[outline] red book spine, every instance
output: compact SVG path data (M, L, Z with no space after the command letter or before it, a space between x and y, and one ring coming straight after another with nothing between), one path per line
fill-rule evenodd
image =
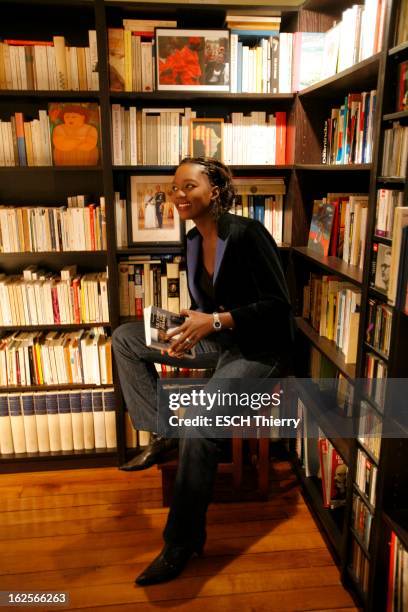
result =
M95 207L92 203L89 207L90 223L91 243L91 250L95 251L96 249L95 232Z
M39 41L25 40L5 39L3 42L9 45L16 46L53 46L53 42L51 41Z
M60 315L58 302L58 298L57 287L55 286L51 288L52 302L54 321L55 324L60 324Z
M281 112L279 111L275 113L276 121L276 165L284 165L286 162L286 112Z
M391 534L390 546L389 563L388 590L387 593L387 603L386 612L393 612L394 585L395 558L396 540L396 535L393 531Z
M81 321L80 308L79 285L79 278L74 278L72 284L73 297L74 319L75 323L80 323Z

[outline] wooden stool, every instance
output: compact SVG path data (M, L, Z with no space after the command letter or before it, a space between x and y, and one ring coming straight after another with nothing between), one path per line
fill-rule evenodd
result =
M241 438L232 438L231 460L226 462L219 462L217 470L217 480L220 480L219 476L227 474L232 475L232 492L229 488L228 495L228 501L239 501L243 499L252 500L267 500L269 483L269 448L270 438L248 439L250 462L250 467L256 474L255 478L257 485L255 489L252 485L249 490L244 491L244 440ZM175 478L177 470L177 459L160 463L159 462L158 466L162 473L162 483L163 505L166 506L170 505ZM215 488L214 501L227 501L224 499L217 499L217 485ZM182 375L173 374L164 377L172 378L185 377ZM253 481L252 477L251 486Z
M267 500L269 484L269 468L270 464L269 455L269 438L253 439L249 440L250 464L245 472L250 472L250 484L253 484L253 475L255 470L256 489L252 486L244 488L247 483L244 478L244 441L240 438L232 438L231 460L218 463L216 486L214 494L214 501L263 500ZM172 493L177 471L177 459L169 461L159 463L158 467L162 473L162 484L163 506L171 505ZM232 475L232 486L226 486L224 475Z

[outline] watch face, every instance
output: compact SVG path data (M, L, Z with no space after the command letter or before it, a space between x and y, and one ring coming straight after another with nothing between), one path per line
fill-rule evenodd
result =
M221 327L221 322L217 321L214 321L213 325L215 329L220 329Z

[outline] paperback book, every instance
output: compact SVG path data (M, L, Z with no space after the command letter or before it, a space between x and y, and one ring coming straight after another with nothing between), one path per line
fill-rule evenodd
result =
M176 329L183 324L185 317L175 313L154 306L144 307L144 318L145 330L146 346L163 351L168 351L173 341L179 336L176 336L168 340L166 335ZM183 356L190 358L195 358L195 351L194 347L185 352Z

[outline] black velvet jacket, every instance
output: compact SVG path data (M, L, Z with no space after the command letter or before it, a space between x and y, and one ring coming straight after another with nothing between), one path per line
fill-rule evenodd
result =
M294 338L294 323L287 286L281 264L277 246L270 234L260 222L226 213L218 220L218 234L215 267L213 280L216 306L219 312L230 312L235 322L234 337L241 351L245 357L259 360L270 364L277 360L286 362L292 357ZM187 234L187 269L189 290L192 301L192 309L203 310L201 293L195 282L201 243L201 237L196 227Z

